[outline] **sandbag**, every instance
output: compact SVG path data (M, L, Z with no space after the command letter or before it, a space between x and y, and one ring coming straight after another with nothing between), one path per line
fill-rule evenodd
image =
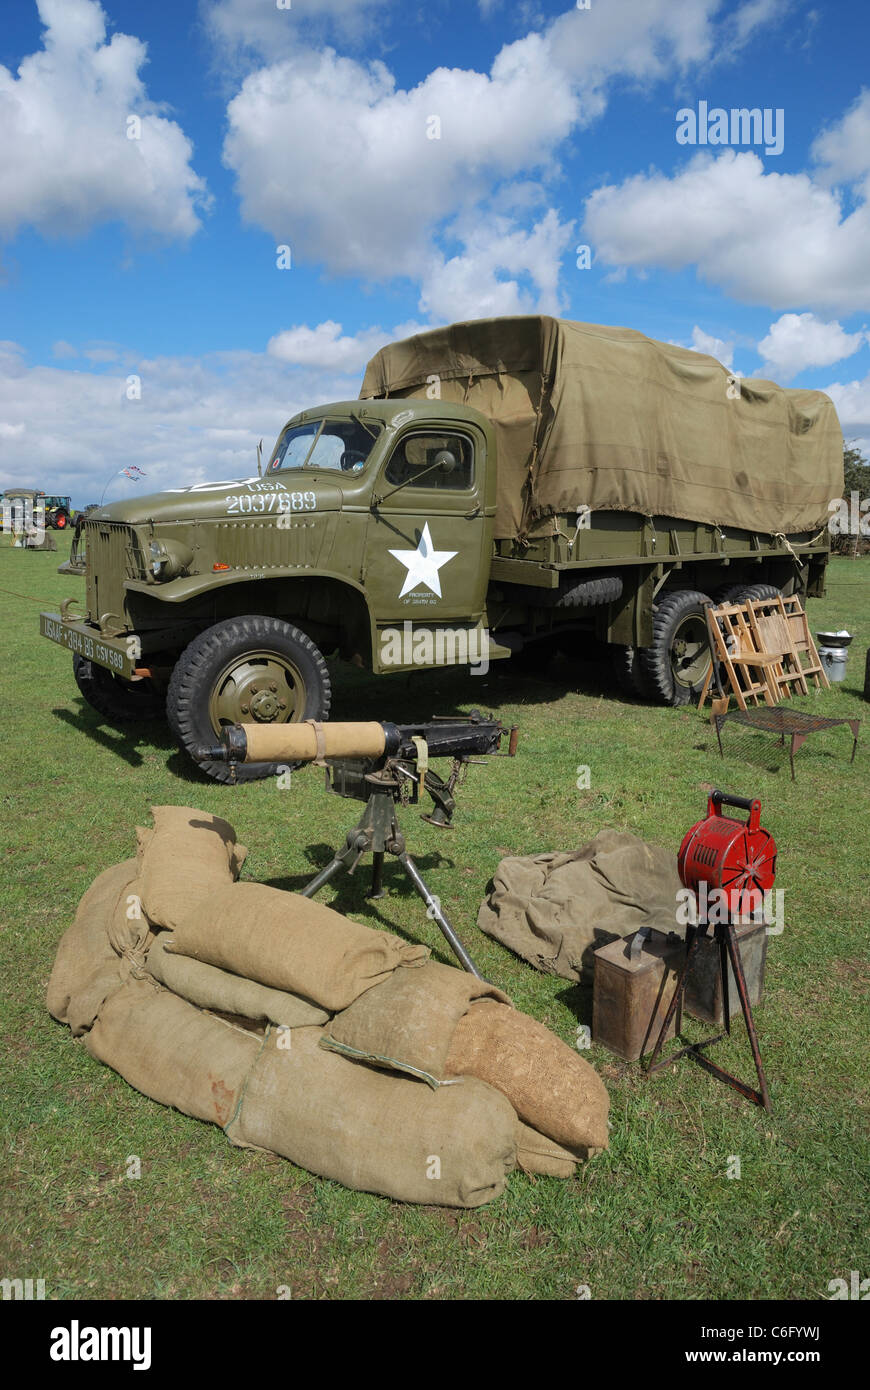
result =
M518 1120L516 1133L517 1151L517 1167L527 1173L564 1178L571 1178L575 1174L577 1162L586 1157L589 1151L585 1150L579 1155L550 1139Z
M377 1070L320 1048L320 1028L302 1028L283 1035L271 1034L254 1064L236 1117L226 1130L232 1142L274 1151L312 1172L357 1189L379 1193L401 1201L459 1207L477 1207L501 1194L516 1158L515 1113L503 1095L482 1082L469 1078L434 1091L414 1079Z
M452 1036L458 1020L467 1012L472 1000L490 998L510 1005L508 997L495 987L459 969L430 960L414 971L398 970L364 994L334 1018L321 1039L321 1046L349 1057L364 1060L370 1064L410 1073L435 1088L444 1076Z
M323 1024L330 1018L327 1011L298 996L271 988L200 961L172 952L173 933L161 932L154 940L147 955L147 968L150 974L174 993L200 1007L237 1015L258 1022L269 1022L291 1028Z
M623 831L604 830L579 850L502 859L494 876L492 890L480 908L477 926L541 971L577 981L593 982L595 949L647 926L664 932L681 930L676 920L677 895L681 888L674 853Z
M138 855L144 907L150 922L172 930L217 888L231 884L238 876L247 854L245 847L238 845L233 827L223 819L190 807L178 806L156 806L151 808L154 824L154 832L138 829Z
M90 1028L106 998L120 987L136 960L144 960L144 951L149 938L147 921L141 911L136 859L129 859L101 873L90 886L80 901L74 921L61 939L47 989L46 1004L53 1017L69 1025L74 1036L79 1036Z
M131 978L105 1002L95 1023L84 1039L84 1045L90 1054L115 1070L136 1089L158 1101L200 1119L225 1127L235 1113L242 1087L263 1042L257 1037L204 1013L148 978Z
M474 1004L455 1027L447 1063L448 1074L483 1079L503 1093L511 1103L520 1119L547 1137L573 1150L582 1147L606 1148L608 1143L607 1115L610 1101L605 1087L592 1066L535 1019L500 1003L484 1000Z
M274 988L300 995L333 1013L343 1009L366 990L383 981L399 966L421 965L429 955L428 948L354 922L322 904L267 885L245 882L217 888L175 928L172 950Z

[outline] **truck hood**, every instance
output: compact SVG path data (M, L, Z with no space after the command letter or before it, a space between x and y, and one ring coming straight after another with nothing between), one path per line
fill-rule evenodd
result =
M317 512L340 511L343 501L343 491L335 482L331 471L311 469L305 472L304 479L288 472L281 477L261 478L256 476L173 489L108 504L87 514L87 521L105 521L132 525L221 520L228 515L269 517L277 517L283 509L278 502L278 494L283 493L289 498L294 492L315 495ZM257 503L240 502L239 498L252 499L259 496L264 498L263 510Z

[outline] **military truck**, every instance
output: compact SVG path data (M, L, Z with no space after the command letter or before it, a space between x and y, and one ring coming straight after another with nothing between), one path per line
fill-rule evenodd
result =
M703 605L711 598L774 592L821 596L829 550L828 502L842 493L842 438L833 405L824 394L738 378L711 357L653 341L632 330L528 316L453 324L383 348L367 366L359 398L303 410L284 426L262 476L176 489L99 508L81 522L67 569L86 577L83 611L41 614L41 633L73 652L75 679L87 701L110 720L165 715L183 749L207 746L228 722L324 719L330 710L330 679L323 653L336 653L377 673L520 654L539 663L556 647L579 656L590 643L610 645L620 680L635 695L678 706L692 700L710 665ZM268 776L269 765L245 765L239 777ZM206 764L211 777L227 780L225 764Z

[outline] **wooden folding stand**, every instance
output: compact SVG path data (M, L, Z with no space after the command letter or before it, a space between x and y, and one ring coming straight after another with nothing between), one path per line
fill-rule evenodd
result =
M699 709L704 704L710 690L716 663L727 678L728 690L723 692L726 701L734 694L740 711L748 710L747 699L754 705L776 705L785 696L808 693L807 679L811 677L816 687L827 687L829 683L808 628L806 615L797 597L776 597L706 607L706 612L712 664L699 698ZM714 713L724 714L723 701L714 701Z

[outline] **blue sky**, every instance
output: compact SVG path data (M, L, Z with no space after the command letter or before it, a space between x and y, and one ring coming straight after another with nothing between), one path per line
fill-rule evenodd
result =
M870 21L860 1L588 0L588 9L565 0L289 0L151 0L5 0L0 27L0 486L27 481L85 502L127 493L136 485L112 472L137 462L149 489L251 474L256 440L270 442L288 415L307 405L357 393L365 360L384 342L432 324L494 314L544 311L591 322L621 324L719 356L740 373L831 391L848 439L870 442ZM677 112L765 110L782 144L728 120L727 143L679 144ZM281 245L290 246L290 269L276 265ZM578 266L578 246L589 246L591 266Z

